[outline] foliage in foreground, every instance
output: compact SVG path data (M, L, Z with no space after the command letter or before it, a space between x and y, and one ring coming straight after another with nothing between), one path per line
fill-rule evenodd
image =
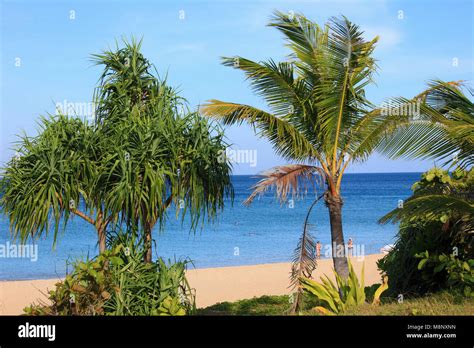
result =
M374 306L367 304L360 306L351 308L343 314L346 315L396 315L405 316L428 315L467 315L471 316L474 315L474 299L464 297L462 294L446 292L441 292L434 294L427 294L422 297L407 299L400 303L396 300L385 297L380 306Z
M474 293L473 289L474 283L474 259L470 259L466 261L463 261L453 254L449 255L444 254L436 255L430 255L428 251L415 256L421 259L418 265L418 269L423 271L427 269L430 271L422 273L425 281L432 281L431 273L432 274L444 273L446 278L446 283L449 287L461 290L464 295L474 297Z
M376 306L366 303L359 306L351 307L347 311L339 315L379 315L383 316L396 315L406 316L425 315L474 315L474 299L465 297L454 293L443 292L441 293L427 295L423 297L412 299L407 299L401 303L384 297L380 306ZM235 302L222 302L196 311L198 315L237 315L241 316L254 315L258 316L265 315L286 315L291 305L289 302L290 296L285 295L281 296L264 296L256 298L240 300ZM305 296L306 304L300 314L305 315L321 315L320 312L311 310L316 304ZM375 286L366 287L366 294L369 288L375 288Z
M67 275L64 281L57 283L55 290L50 291L49 298L51 304L45 304L35 305L25 308L25 313L29 315L175 315L183 315L192 313L195 309L194 294L185 277L186 267L189 261L167 262L161 259L151 263L144 263L143 258L145 250L143 243L126 236L121 236L103 253L91 260L75 262L73 272Z
M303 289L317 298L323 304L313 309L325 314L343 313L348 309L355 306L359 306L366 303L366 290L364 286L364 265L362 268L361 276L359 280L350 262L349 263L349 275L347 279L342 278L336 271L334 273L336 284L326 275L320 278L322 283L303 277L301 280ZM377 288L373 294L373 300L372 304L376 305L380 303L380 296L388 287L386 277L383 283Z
M473 243L474 229L472 223L474 219L473 195L474 189L474 171L458 169L450 173L437 167L423 174L421 180L413 185L413 195L403 203L403 207L391 212L381 219L382 222L391 221L400 222L400 228L394 249L378 262L378 266L390 279L390 292L392 296L418 296L426 293L447 289L457 290L470 296L474 287L474 271L472 267L474 260L474 247Z
M292 296L283 295L279 296L266 296L266 295L258 298L246 299L233 302L224 302L215 304L208 307L196 310L198 315L238 315L242 316L257 315L272 315L277 316L286 314L289 310L291 305L290 300Z

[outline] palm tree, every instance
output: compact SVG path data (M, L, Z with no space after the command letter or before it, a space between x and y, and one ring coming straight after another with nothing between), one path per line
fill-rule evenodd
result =
M381 108L376 108L366 99L365 88L373 82L372 77L376 70L376 63L372 55L378 37L366 42L361 30L346 18L333 18L323 28L301 15L291 16L276 12L269 26L277 28L284 36L291 53L287 61L277 63L272 60L259 63L240 57L223 58L223 65L238 68L244 72L254 92L263 97L269 106L270 112L252 106L216 100L212 100L201 109L206 116L222 120L226 124L239 124L245 121L256 128L260 136L268 137L278 154L289 160L303 162L274 168L265 173L246 202L251 203L254 198L271 187L276 187L277 196L284 201L289 194L297 194L304 191L305 182L321 179L325 185L324 200L329 212L334 266L337 273L345 279L349 274L343 234L341 185L344 174L350 164L363 161L376 149L382 139L401 123L409 121L410 115L386 115Z
M459 166L463 168L468 168L474 164L474 104L462 90L466 89L472 98L474 94L473 88L466 88L462 81L452 82L447 82L435 80L428 84L428 88L418 96L422 102L421 111L423 119L408 123L400 127L389 137L383 140L379 149L382 153L393 159L400 158L428 158L442 160L444 165ZM403 98L399 98L396 103L407 103ZM404 146L395 146L402 143Z
M474 104L463 92L463 82L453 82L433 81L428 86L427 90L420 94L423 99L422 111L425 116L425 120L404 125L383 141L380 146L380 151L392 158L431 158L442 160L444 165L449 167L458 166L450 175L437 167L424 174L421 181L425 186L414 187L414 194L404 202L403 207L393 210L380 219L381 223L405 221L422 217L427 220L445 218L446 227L454 221L460 227L460 231L472 233L474 210L472 186L474 175L472 168L474 161ZM404 143L404 147L394 147L395 143ZM473 96L473 90L467 88L468 93ZM438 177L440 181L437 185L433 185Z

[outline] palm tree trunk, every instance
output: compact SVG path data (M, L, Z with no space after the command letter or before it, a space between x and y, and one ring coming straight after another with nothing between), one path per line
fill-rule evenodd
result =
M145 249L144 262L147 263L151 263L152 261L152 228L150 223L146 222L144 225L145 243Z
M349 274L348 265L348 261L346 256L342 222L342 209L343 201L339 195L333 195L329 190L325 195L325 203L328 208L330 221L333 259L334 269L343 279L347 279Z

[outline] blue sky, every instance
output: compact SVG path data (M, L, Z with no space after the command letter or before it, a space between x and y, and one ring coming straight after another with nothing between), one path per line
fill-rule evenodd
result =
M257 61L271 58L282 61L288 52L279 33L266 25L273 10L301 12L322 25L331 16L344 15L362 27L368 39L378 34L381 40L375 53L380 69L376 79L377 85L368 89L368 98L377 105L394 96L412 96L423 90L427 81L436 78L447 80L468 80L472 85L473 71L473 4L472 0L442 1L347 1L159 1L1 1L1 48L0 163L4 163L12 154L12 143L21 131L35 135L38 116L55 110L55 103L72 102L89 102L101 69L91 64L88 56L114 45L115 40L125 36L143 37L143 52L157 67L161 75L168 73L168 79L194 107L210 98L245 103L265 108L262 100L252 94L240 71L221 66L218 57L238 55ZM275 156L270 145L264 139L258 139L248 127L230 127L225 131L235 149L257 150L257 165L241 164L235 166L235 174L252 174L286 161ZM349 172L389 172L422 171L432 166L433 161L388 161L375 154L366 163L353 166Z

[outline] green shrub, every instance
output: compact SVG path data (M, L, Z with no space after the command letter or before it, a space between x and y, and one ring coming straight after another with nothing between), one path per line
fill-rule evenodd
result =
M25 313L31 315L181 315L194 313L195 307L195 296L185 277L185 272L189 261L165 262L162 258L152 263L144 263L142 243L134 241L133 237L120 236L110 245L108 250L91 260L75 262L72 273L68 274L64 280L56 284L56 289L51 291L49 295L50 304L33 305L24 309Z
M430 255L428 251L416 255L420 260L417 268L421 271L422 277L425 281L430 282L437 277L436 275L441 274L446 281L446 285L452 289L459 291L465 295L474 297L474 259L463 261L453 254L448 255L444 254L437 255L439 254Z
M366 289L364 286L364 265L362 268L361 276L359 280L350 262L349 263L349 275L346 281L335 272L336 284L326 275L320 278L322 283L306 278L301 278L302 286L305 291L315 296L323 305L313 308L324 314L337 314L344 313L348 308L361 305L366 302ZM386 278L383 284L378 287L373 295L373 304L378 304L380 296L387 288Z
M405 296L418 296L442 290L454 290L458 288L473 287L469 283L469 278L459 265L472 265L474 255L473 242L474 228L472 224L474 220L473 213L474 173L472 169L468 170L456 169L452 173L435 167L423 174L420 180L413 185L413 195L405 201L403 207L393 211L382 218L381 222L391 221L400 223L399 231L394 248L376 264L390 279L389 295L395 297L401 294ZM419 268L421 255L433 255L426 261L421 261L427 265Z
M401 294L412 296L422 295L429 292L433 292L442 289L445 280L442 274L437 274L429 281L422 279L418 266L419 260L415 255L427 251L433 252L448 253L453 251L451 245L452 241L447 233L440 233L441 227L441 223L435 222L427 223L412 223L410 224L402 223L394 247L390 252L377 262L378 268L382 270L390 279L390 284L389 295L395 297Z

